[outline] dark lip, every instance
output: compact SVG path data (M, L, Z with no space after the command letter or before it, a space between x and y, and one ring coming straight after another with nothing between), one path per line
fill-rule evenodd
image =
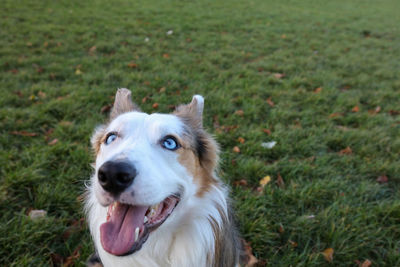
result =
M126 253L122 255L118 255L121 257L130 255L137 251L141 249L143 245L147 240L151 232L155 231L156 229L164 223L173 212L180 201L180 194L174 194L169 197L175 197L178 201L176 202L174 207L169 214L167 214L163 220L157 223L153 224L146 223L143 225L144 227L143 233L138 242L135 242L134 246Z

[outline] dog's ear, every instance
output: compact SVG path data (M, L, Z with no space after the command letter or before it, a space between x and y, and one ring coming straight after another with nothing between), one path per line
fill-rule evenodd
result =
M191 103L185 105L181 105L177 107L174 113L176 115L185 119L186 120L190 121L190 123L193 127L202 128L202 118L204 106L204 98L200 95L194 95L192 99Z
M132 102L131 95L131 91L125 88L122 88L117 90L113 107L110 115L110 119L112 120L121 114L132 111L140 111L139 107L135 104Z

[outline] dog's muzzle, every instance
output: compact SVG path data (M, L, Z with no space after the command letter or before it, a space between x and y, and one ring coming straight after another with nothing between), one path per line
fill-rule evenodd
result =
M120 194L122 192L131 185L133 181L137 174L135 167L129 162L120 160L114 161L107 161L99 168L98 173L98 178L99 182L103 189L111 194L116 195Z

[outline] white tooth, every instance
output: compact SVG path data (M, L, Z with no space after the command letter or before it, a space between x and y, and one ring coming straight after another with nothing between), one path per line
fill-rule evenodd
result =
M135 232L135 243L138 239L139 235L139 227L136 227Z
M144 216L144 222L145 224L148 220L148 217L146 216Z

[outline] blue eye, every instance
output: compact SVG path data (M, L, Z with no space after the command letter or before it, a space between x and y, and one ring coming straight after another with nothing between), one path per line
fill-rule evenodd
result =
M178 149L179 147L179 145L174 137L168 136L170 137L166 137L162 142L162 146L167 149L172 151Z
M112 142L117 138L117 135L115 133L112 133L108 134L108 135L105 141L105 144L108 145Z

